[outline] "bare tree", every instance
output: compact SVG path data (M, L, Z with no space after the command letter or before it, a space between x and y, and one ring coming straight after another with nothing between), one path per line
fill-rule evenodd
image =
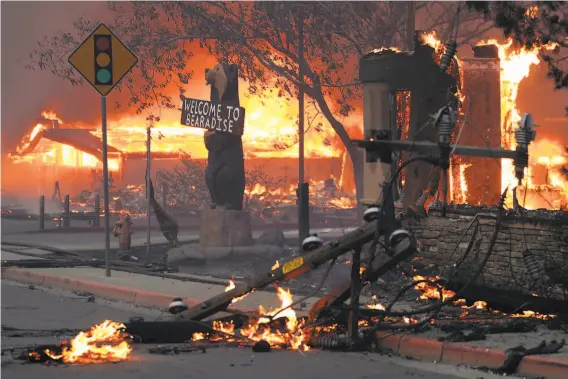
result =
M363 153L352 145L342 119L355 110L355 103L361 96L357 70L352 69L358 59L374 48L386 46L406 47L410 28L415 28L411 18L416 14L425 14L428 20L427 29L448 29L457 15L458 3L433 2L415 2L410 14L405 2L128 2L114 2L109 5L116 15L116 21L109 26L126 42L139 58L137 69L123 81L119 88L129 93L128 105L136 108L137 112L147 112L152 105L169 108L177 108L177 98L167 91L176 85L181 95L192 74L187 59L193 55L188 43L198 41L201 46L220 59L239 64L243 78L248 81L250 93L260 93L269 85L278 88L278 96L289 99L296 96L300 84L308 95L344 145L353 163L357 193L362 193ZM75 32L66 32L39 42L37 49L32 52L30 68L50 71L76 85L82 83L82 79L66 63L64 58L96 25L95 20L80 19L75 24ZM462 10L461 24L473 26L463 27L473 35L481 33L484 22ZM298 14L301 10L304 15L304 57L298 57ZM303 83L298 81L298 70L300 63L307 75Z
M168 198L165 200L169 203L177 206L188 205L198 207L209 202L209 193L205 181L205 162L201 162L193 159L188 155L184 155L181 159L182 165L176 167L171 170L166 170L162 169L158 171L157 176L158 191L162 189L161 183L167 183L169 188ZM159 196L163 196L162 192L158 192Z

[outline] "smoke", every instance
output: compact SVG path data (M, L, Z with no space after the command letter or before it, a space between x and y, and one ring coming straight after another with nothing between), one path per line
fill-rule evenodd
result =
M1 31L2 79L1 98L2 112L1 116L2 134L2 153L10 152L17 144L43 110L52 107L63 111L61 116L65 122L65 117L72 119L92 119L97 117L99 100L94 91L86 86L74 87L49 72L28 70L23 66L29 61L29 55L37 45L37 41L50 37L60 31L73 31L73 22L82 16L91 19L103 19L109 13L106 2L51 2L35 1L33 2L1 2Z

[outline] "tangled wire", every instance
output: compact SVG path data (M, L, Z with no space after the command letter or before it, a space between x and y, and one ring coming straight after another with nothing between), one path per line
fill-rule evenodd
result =
M502 193L498 207L499 211L495 222L494 231L485 254L477 269L467 282L457 289L451 297L446 299L442 296L445 284L443 280L436 280L424 279L416 280L404 286L394 297L383 310L377 310L365 308L355 308L347 306L340 307L342 310L359 311L374 315L376 320L373 326L365 331L363 341L370 343L374 338L375 332L379 330L391 330L420 329L437 316L443 306L455 302L460 296L480 275L492 254L502 223L502 218L504 214L504 204L508 188ZM407 160L400 165L387 184L383 185L383 196L378 218L375 236L370 246L370 256L366 269L370 270L375 257L375 253L380 245L383 249L384 253L392 257L393 255L389 248L387 241L381 242L381 237L385 239L389 236L384 231L386 222L393 222L387 218L388 202L392 200L391 194L393 187L402 171L407 166L418 161L426 162L436 166L440 164L439 158L427 156L417 156ZM422 283L426 283L436 288L440 295L438 303L407 311L393 311L393 307L407 291ZM422 315L426 315L416 323L410 324L390 324L384 323L385 317L400 317ZM452 277L471 251L474 244L472 240L463 255L452 265L447 277ZM472 221L463 236L471 229L478 217L476 216ZM456 252L457 246L452 255ZM337 308L331 310L337 311ZM360 295L360 291L356 296Z

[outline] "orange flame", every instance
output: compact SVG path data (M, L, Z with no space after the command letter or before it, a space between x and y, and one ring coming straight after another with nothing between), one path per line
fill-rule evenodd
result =
M296 117L298 112L296 103L281 96L272 89L266 89L261 93L253 95L248 94L248 83L242 81L241 106L247 109L243 139L244 151L248 157L297 157L298 153ZM152 126L152 152L163 152L192 151L193 158L205 158L207 154L203 141L204 130L181 125L179 121L179 110L163 110L161 119ZM108 144L125 153L142 153L146 152L147 122L142 115L124 115L117 119L108 121ZM320 122L325 126L317 128L319 132L308 132L305 136L305 157L340 157L344 148L335 146L328 141L334 141L334 132L330 127L326 127L323 118L317 110L306 107L307 128ZM55 155L55 144L49 141L42 141L36 152L27 160L36 159L47 153ZM41 113L47 119L61 121L53 111ZM73 156L63 158L67 165L77 165ZM101 136L100 126L85 124L97 130L93 134ZM195 93L203 92L205 85L201 88L194 88ZM23 146L29 140L29 135L24 138ZM83 163L77 166L87 166Z
M310 347L306 346L307 336L303 330L304 322L297 319L296 312L290 307L293 303L293 297L290 291L282 288L275 285L281 305L279 309L270 311L266 311L263 306L259 306L258 313L262 316L267 316L256 319L252 319L244 326L240 330L240 335L254 341L266 340L272 347L278 348L284 346L293 350L297 350L308 351ZM223 335L215 336L209 336L209 340L215 340L227 338L227 334L234 337L235 329L234 323L229 322L225 323L216 321L213 324L213 329L223 333ZM274 319L286 318L286 331L277 330L273 331L268 324ZM202 334L194 334L191 338L195 341L206 337ZM231 281L226 290L233 288L234 284Z
M57 355L48 350L45 350L46 355L56 360L61 360L66 363L99 363L123 361L128 359L132 349L123 332L125 326L121 323L105 320L103 323L95 325L87 332L81 332L69 343L69 347L63 347L61 354Z
M543 51L550 51L557 48L558 44L552 42L545 45L538 45L530 49L524 47L518 48L514 47L512 38L503 44L498 43L494 38L486 41L481 41L476 45L495 45L498 49L500 61L501 107L501 147L508 149L515 149L516 145L514 133L521 118L521 113L517 108L516 101L518 96L519 86L523 79L529 76L531 67L540 64L539 54ZM567 158L563 156L562 145L554 140L546 143L554 148L546 150L537 145L542 142L538 140L531 144L529 154L530 160L528 169L525 173L526 183L519 190L518 196L526 199L526 204L520 204L529 209L540 207L558 209L568 202L568 180L561 175L559 171L560 165L565 163ZM464 174L467 167L462 164L452 171L452 176L457 175L457 179L450 178L451 196L463 201L467 199L468 187ZM437 36L436 31L421 34L421 41L434 49L434 59L437 63L445 51L445 46ZM502 192L508 185L511 190L516 186L513 162L509 160L501 160L502 174ZM538 166L546 166L548 181L545 185L537 185L532 182L532 175ZM530 6L525 13L526 17L535 18L538 14L538 6ZM550 200L546 199L543 204L543 189L548 192ZM509 193L506 205L510 207L512 203L512 197ZM458 90L457 96L463 102L465 95Z
M227 292L235 288L236 288L236 286L233 280L229 280L229 282L227 286L224 291L225 292ZM233 298L232 300L232 304L237 302L243 299L250 294L251 293L243 295L242 296Z
M419 298L424 300L429 299L440 299L440 291L437 286L433 286L426 282L421 282L423 283L416 284L414 288L419 291L422 292ZM454 296L455 296L455 292L450 290L442 289L442 300L444 301ZM417 275L413 277L413 281L428 280L435 282L440 279L437 277L426 277Z
M500 61L501 81L501 146L507 149L516 149L516 143L514 132L522 118L516 103L520 82L529 76L531 67L540 64L539 55L541 51L550 51L556 49L558 45L554 43L536 46L530 49L525 47L513 48L513 42L510 38L505 44L499 44L495 39L479 42L478 45L495 45L498 49ZM568 180L563 180L559 174L550 186L560 192L562 198L543 204L539 202L537 197L529 198L527 204L520 204L529 209L537 207L558 208L562 201L568 199ZM511 190L516 186L517 181L514 175L514 163L510 160L501 160L502 172L502 192L508 185ZM537 149L536 160L532 158L526 173L527 183L519 188L521 198L538 190L538 187L533 185L531 181L531 175L539 161L539 153ZM530 146L529 157L535 157L534 147L539 141ZM507 196L507 206L512 206L512 196ZM538 7L530 12L538 12ZM549 158L558 160L558 156Z

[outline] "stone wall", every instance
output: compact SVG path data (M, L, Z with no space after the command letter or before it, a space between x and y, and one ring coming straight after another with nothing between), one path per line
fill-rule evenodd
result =
M530 222L520 222L518 218L504 217L494 249L482 273L474 283L492 288L520 291L530 293L527 271L523 261L523 252L528 249L536 256L542 270L546 261L568 268L568 221L530 219ZM414 233L419 242L421 252L418 259L425 265L433 265L436 271L448 275L452 265L463 256L473 236L473 248L457 271L457 279L461 282L467 281L477 270L488 249L489 243L495 230L495 220L490 218L480 219L478 229L473 225L467 230L473 220L473 216L453 213L444 218L435 215L417 220L405 220L405 227Z

